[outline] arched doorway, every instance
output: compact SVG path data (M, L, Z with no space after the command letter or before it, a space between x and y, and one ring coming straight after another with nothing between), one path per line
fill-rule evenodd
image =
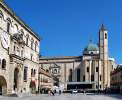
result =
M0 76L0 95L8 94L7 93L7 83L4 77L2 76Z
M69 71L69 82L72 82L72 78L73 70L71 68Z
M81 73L80 69L77 69L77 82L80 82L80 73Z
M19 69L17 68L15 68L14 73L14 84L13 89L17 91L18 90L19 78L18 80L19 76Z

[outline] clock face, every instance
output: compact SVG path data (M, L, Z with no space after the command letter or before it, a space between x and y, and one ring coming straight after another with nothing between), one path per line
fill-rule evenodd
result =
M1 40L2 44L5 49L8 49L9 45L10 45L10 41L9 37L7 33L3 32L1 35Z

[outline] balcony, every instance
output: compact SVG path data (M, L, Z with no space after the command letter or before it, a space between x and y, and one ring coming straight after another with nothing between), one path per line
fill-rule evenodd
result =
M17 41L18 44L23 44L24 46L25 42L23 39L23 34L19 33L15 33L12 37L11 35L11 40L13 40Z
M12 62L16 59L23 61L25 60L25 58L15 54L16 53L11 54L13 53L9 54L10 58L10 62Z

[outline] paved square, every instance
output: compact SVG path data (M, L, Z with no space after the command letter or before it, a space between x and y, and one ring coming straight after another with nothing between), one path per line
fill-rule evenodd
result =
M0 96L0 100L122 100L122 95L100 95L86 94L66 94L51 96L49 96L46 94L42 95L32 96L16 97L4 97Z

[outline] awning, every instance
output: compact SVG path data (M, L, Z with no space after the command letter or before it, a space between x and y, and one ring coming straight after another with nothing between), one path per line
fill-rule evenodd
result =
M95 82L67 82L67 84L93 84L97 82Z

